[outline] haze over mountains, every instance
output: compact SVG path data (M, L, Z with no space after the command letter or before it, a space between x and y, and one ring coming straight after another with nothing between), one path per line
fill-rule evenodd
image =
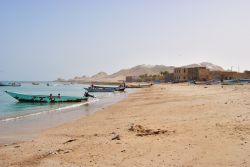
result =
M116 82L127 79L126 78L126 76L137 76L145 74L152 75L157 75L161 73L159 72L169 71L167 72L171 73L173 72L175 67L174 66L156 65L140 65L127 69L123 69L117 72L110 75L105 72L100 72L90 77L85 76L79 77L75 77L74 79L70 79L70 81L89 82ZM183 67L206 67L212 71L223 71L225 70L221 67L217 65L211 63L205 62L204 62L197 64L193 64L182 66Z

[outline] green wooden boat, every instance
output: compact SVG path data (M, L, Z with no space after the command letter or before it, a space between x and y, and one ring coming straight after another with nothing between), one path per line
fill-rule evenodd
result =
M59 93L58 96L47 95L33 95L23 94L7 91L4 92L6 93L20 102L30 102L47 103L53 103L70 102L76 102L87 101L89 96L92 96L87 93L82 97L63 96L62 95L61 97Z

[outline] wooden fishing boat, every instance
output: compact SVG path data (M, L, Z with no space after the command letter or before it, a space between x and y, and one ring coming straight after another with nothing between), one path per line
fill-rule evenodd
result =
M32 82L32 85L39 85L41 83L37 82Z
M76 102L87 101L89 96L92 96L87 93L82 97L64 96L60 96L60 94L57 95L59 96L52 96L52 94L48 95L36 95L22 94L14 92L6 91L4 92L6 93L20 102L30 102L47 103L53 103L70 102Z
M15 82L11 83L11 86L16 87L20 87L22 85L20 84L22 83Z
M222 82L218 80L210 80L208 81L189 81L190 84L201 85L214 85L219 84Z
M242 85L248 83L250 83L250 79L236 79L232 80L224 80L222 83L222 85Z
M53 85L49 83L45 84L48 86L52 86Z
M152 86L154 84L139 84L133 85L135 84L129 84L131 85L126 85L126 88L147 88Z
M12 86L8 83L0 82L0 86Z
M126 88L122 86L116 87L111 87L97 86L91 85L93 86L91 86L87 88L83 88L89 92L111 92L120 91L124 91Z
M21 83L15 82L0 82L0 86L10 86L17 87L21 86Z

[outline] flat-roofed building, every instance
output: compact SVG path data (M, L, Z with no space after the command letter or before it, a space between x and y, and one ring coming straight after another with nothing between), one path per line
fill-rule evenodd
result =
M141 80L142 79L138 76L126 76L126 82L140 82Z
M174 71L174 82L186 82L188 79L188 68L184 68L180 67L181 68L175 68Z
M209 80L209 73L210 71L205 67L194 67L192 68L188 68L188 79L189 81L193 80L198 81L205 81Z
M210 74L209 79L212 80L226 80L241 79L250 79L250 73L249 71L245 71L244 73L232 71L210 71Z

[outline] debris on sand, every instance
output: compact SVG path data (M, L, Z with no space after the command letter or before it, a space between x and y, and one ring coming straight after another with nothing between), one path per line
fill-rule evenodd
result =
M65 150L61 149L59 149L55 150L56 151L49 153L52 154L65 154L69 153L73 151L72 149Z
M112 139L113 140L120 140L120 136L119 135L115 135Z
M138 136L144 136L153 135L166 134L168 135L172 133L175 133L175 130L171 131L167 130L163 130L159 129L155 130L146 128L141 125L136 125L132 124L128 130L134 132L138 133L135 135Z
M67 141L62 144L65 144L78 140L76 139L71 139Z

